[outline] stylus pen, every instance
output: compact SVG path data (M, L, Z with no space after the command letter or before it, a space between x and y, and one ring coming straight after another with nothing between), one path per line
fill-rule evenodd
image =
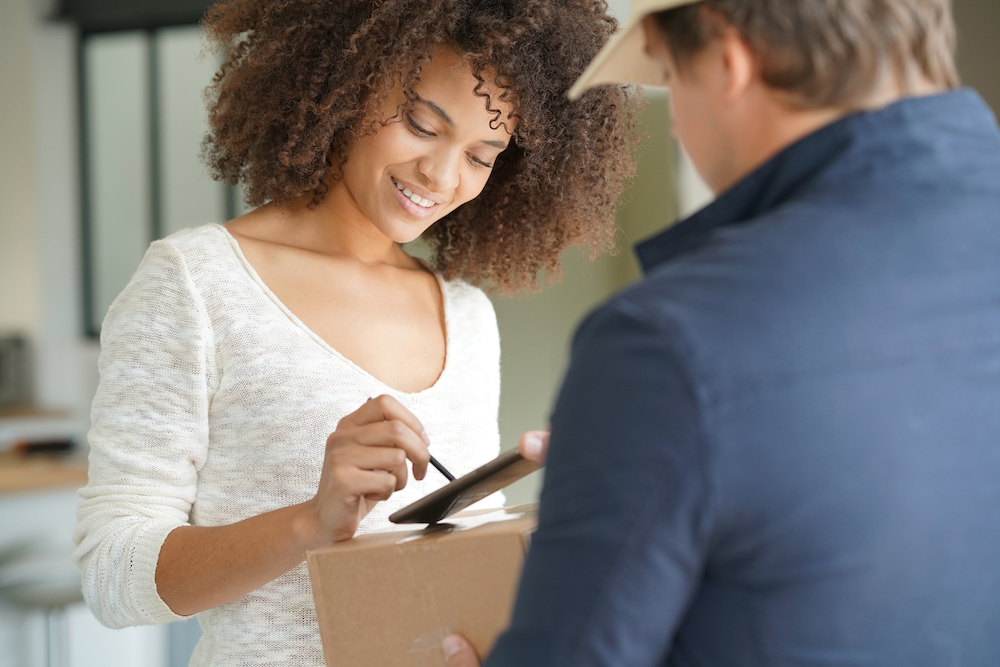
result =
M430 463L450 481L454 481L455 477L432 455L430 457Z
M430 457L430 463L443 475L450 481L454 481L455 477L432 455ZM369 401L373 400L372 397L369 397Z

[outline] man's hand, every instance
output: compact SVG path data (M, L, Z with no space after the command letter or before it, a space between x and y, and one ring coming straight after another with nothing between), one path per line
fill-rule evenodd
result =
M473 647L460 635L452 634L444 638L442 645L447 667L480 667L480 661ZM544 464L549 441L549 431L529 431L522 435L518 444L518 450L527 459Z
M453 634L443 638L442 647L446 660L447 667L480 667L480 662L473 647L461 635Z
M547 452L549 441L549 431L539 431L529 431L523 434L520 439L518 445L519 451L524 458L540 463L544 464Z

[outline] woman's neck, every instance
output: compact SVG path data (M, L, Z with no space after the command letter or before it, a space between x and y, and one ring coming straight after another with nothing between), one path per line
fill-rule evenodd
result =
M278 211L285 222L283 235L287 235L288 244L323 254L350 259L364 265L389 265L409 267L413 260L394 241L383 234L361 211L344 187L333 186L321 203L313 208L309 207L312 197L311 193L304 195L298 199L278 207Z

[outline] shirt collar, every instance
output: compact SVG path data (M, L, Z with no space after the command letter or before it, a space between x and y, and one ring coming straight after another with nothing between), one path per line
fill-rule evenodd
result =
M904 100L878 111L853 114L841 119L790 145L704 208L662 232L636 245L635 250L644 272L648 273L661 264L677 256L702 246L717 228L749 222L794 197L859 141L884 141L897 130L901 115L912 121L969 111L968 102L971 91L958 91L930 97Z

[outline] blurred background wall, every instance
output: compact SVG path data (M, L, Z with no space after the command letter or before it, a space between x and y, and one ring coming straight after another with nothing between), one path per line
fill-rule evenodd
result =
M0 0L0 331L26 334L34 349L34 395L37 405L68 410L80 436L87 429L89 404L97 383L98 341L87 335L84 310L80 183L77 31L68 24L46 20L54 12L49 0ZM639 175L625 196L620 215L619 254L588 263L575 252L567 253L563 281L536 294L507 299L494 298L503 346L500 428L504 445L511 448L524 430L544 427L566 362L570 336L583 314L639 275L630 245L704 204L708 195L670 137L667 99L664 93L650 93L643 119L646 141L642 150ZM168 649L172 636L154 628L114 633L96 626L83 607L71 609L73 666L187 664ZM959 64L965 84L976 87L996 110L1000 110L1000 6L997 0L954 0L960 33ZM221 219L234 208L220 194L186 182L174 202L167 186L160 231ZM42 631L41 617L13 612L0 604L0 667L29 667L43 662L35 639ZM57 502L49 497L0 498L0 534L13 529L12 516L25 519L17 524L51 525L67 543L74 498L71 493ZM212 63L197 59L190 29L177 31L159 53L164 62L188 62L191 68L166 76L164 85L194 96L207 81ZM169 116L182 119L183 128L163 129L184 138L167 141L170 146L185 146L183 155L163 155L163 164L187 163L181 171L199 176L196 138L201 132L200 100L189 99ZM202 220L190 212L171 213L194 188L215 212ZM135 267L147 240L122 238L112 258ZM516 485L508 495L512 505L536 499L540 480L538 474ZM102 130L123 145L129 143L126 125L112 124ZM610 2L618 16L628 15L628 0ZM130 37L120 36L125 49Z
M96 341L83 335L81 243L75 31L69 25L44 20L53 11L49 0L3 0L0 46L0 250L0 331L21 331L31 338L35 352L35 397L39 404L72 408L84 422L95 381ZM495 300L504 346L501 426L505 445L512 446L521 430L545 427L556 385L564 367L569 336L580 316L638 274L630 246L705 200L687 164L679 158L670 136L665 95L652 93L643 118L647 141L643 148L640 174L626 195L620 216L619 254L590 264L573 251L567 255L564 280L537 295ZM995 0L955 0L955 11L960 30L959 63L964 82L977 88L996 109L1000 107L1000 3ZM188 56L195 85L179 82L194 96L213 64L193 57L197 46L173 58ZM173 161L190 161L192 174L205 178L197 160L197 142L186 141L184 156L166 156ZM118 280L125 280L140 257L145 240L126 254ZM163 223L164 234L185 225L184 211ZM628 0L616 0L610 8L620 16L628 14ZM194 225L224 217L224 207L218 207L218 215L190 221ZM186 118L197 140L201 117ZM532 485L514 493L522 500L532 496ZM111 129L127 138L126 127ZM178 191L191 193L190 183Z

